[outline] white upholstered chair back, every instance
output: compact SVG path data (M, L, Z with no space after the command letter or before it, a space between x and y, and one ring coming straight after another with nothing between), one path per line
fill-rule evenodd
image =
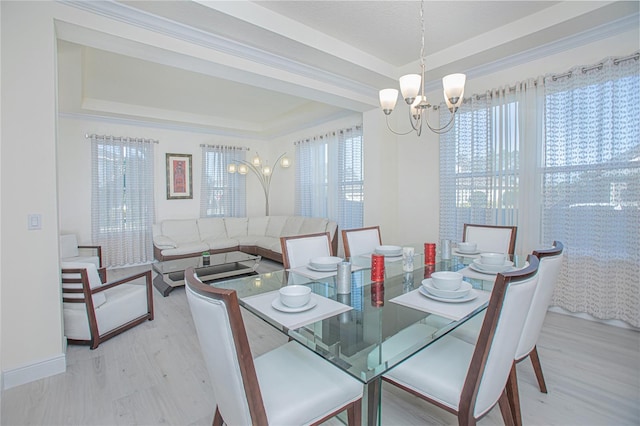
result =
M541 255L538 275L539 279L525 323L516 354L516 360L526 357L533 349L536 344L540 334L559 274L562 263L563 255L562 257L563 247L562 243L554 242L554 248L557 254L550 256Z
M283 262L285 269L295 268L309 264L309 260L315 257L324 257L333 255L331 245L329 233L322 233L284 237L280 237L283 257Z
M505 388L514 359L514 357L527 314L538 282L538 274L527 279L518 281L513 281L507 286L504 299L488 354L479 388L474 411L474 415L477 419L494 406ZM481 335L489 329L491 320L490 316L486 316L481 331ZM496 301L493 293L488 310ZM530 256L528 260L534 259L537 268L537 258ZM481 346L479 341L475 351ZM479 355L474 353L474 359Z
M248 425L253 424L250 413L239 362L227 308L224 301L203 296L192 290L190 286L186 285L186 294L194 322L198 338L210 378L216 403L226 423L230 425ZM252 354L244 354L250 357Z
M364 254L372 253L376 248L382 244L379 226L372 227L369 227L342 231L344 249L345 251L345 257L349 258Z
M515 246L517 227L513 226L494 226L482 225L464 224L463 241L468 242L472 242L477 244L477 250L484 252L491 252L504 253L513 255L515 251Z

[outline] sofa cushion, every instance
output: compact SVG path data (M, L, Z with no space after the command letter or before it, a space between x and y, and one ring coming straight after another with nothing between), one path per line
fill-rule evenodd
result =
M265 236L275 237L279 238L282 234L282 231L287 220L288 216L270 216Z
M200 234L200 240L205 241L212 241L218 239L227 239L227 233L225 225L225 219L221 217L212 217L210 218L201 218L197 221Z
M323 232L327 232L327 226L330 220L323 218L316 218L306 217L299 230L300 235L318 233Z
M244 217L240 218L234 217L225 217L224 220L228 238L236 238L242 236L246 236L248 227L248 218Z
M274 252L282 254L280 239L276 237L258 237L256 243L257 246Z
M180 246L184 243L190 243L196 241L200 242L200 235L196 220L192 219L186 220L166 220L162 222L162 234L172 239Z
M206 242L196 241L197 242L185 243L181 244L177 247L168 249L161 250L162 256L172 256L189 254L194 253L199 254L205 251L209 251L209 246Z
M292 216L288 217L282 230L280 236L292 236L301 234L300 230L306 218L301 216Z
M257 217L250 217L248 220L248 230L247 235L262 236L266 234L269 221L269 216L259 216Z
M238 247L239 243L238 239L232 238L225 238L221 239L215 239L207 240L206 242L208 245L210 250L215 250L231 248Z
M168 237L164 235L157 235L153 237L153 239L154 245L160 249L167 249L176 248L178 245L175 241Z

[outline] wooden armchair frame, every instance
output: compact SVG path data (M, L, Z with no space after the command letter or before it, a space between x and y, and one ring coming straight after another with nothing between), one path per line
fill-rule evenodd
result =
M90 340L67 339L69 343L90 345L90 349L95 349L103 342L147 320L152 321L154 317L152 275L150 270L127 277L92 289L90 286L87 269L83 268L62 268L62 284L82 284L82 288L65 288L63 291L63 303L85 303L91 336ZM99 334L97 321L93 299L94 295L143 277L146 279L147 313L101 335ZM79 274L81 278L74 278L64 277L64 274ZM84 297L64 297L65 292L67 294L82 294Z

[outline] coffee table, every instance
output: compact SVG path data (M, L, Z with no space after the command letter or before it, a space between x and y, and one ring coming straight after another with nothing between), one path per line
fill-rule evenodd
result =
M153 281L154 287L165 297L169 295L173 289L180 286L184 286L184 271L189 267L194 267L197 275L202 281L208 282L224 278L254 274L261 260L261 256L252 255L237 251L234 251L226 253L214 254L210 256L208 265L203 264L203 256L156 262L152 264L152 268L157 274Z

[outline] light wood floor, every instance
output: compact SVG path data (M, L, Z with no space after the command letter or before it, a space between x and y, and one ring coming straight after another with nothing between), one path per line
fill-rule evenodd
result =
M136 327L92 350L84 346L68 346L66 373L3 391L1 425L211 425L214 405L209 382L183 289L179 288L165 298L155 292L155 320ZM538 347L549 391L546 395L538 391L533 371L528 360L519 364L518 369L524 425L640 425L640 333L549 312ZM454 416L384 383L382 417L384 426L456 424ZM248 313L245 318L254 357L286 342L285 337ZM495 408L478 423L484 425L502 424L499 410ZM130 269L125 271L110 271L109 280L135 272ZM263 262L262 272L271 267L268 262ZM327 424L340 424L336 419Z

